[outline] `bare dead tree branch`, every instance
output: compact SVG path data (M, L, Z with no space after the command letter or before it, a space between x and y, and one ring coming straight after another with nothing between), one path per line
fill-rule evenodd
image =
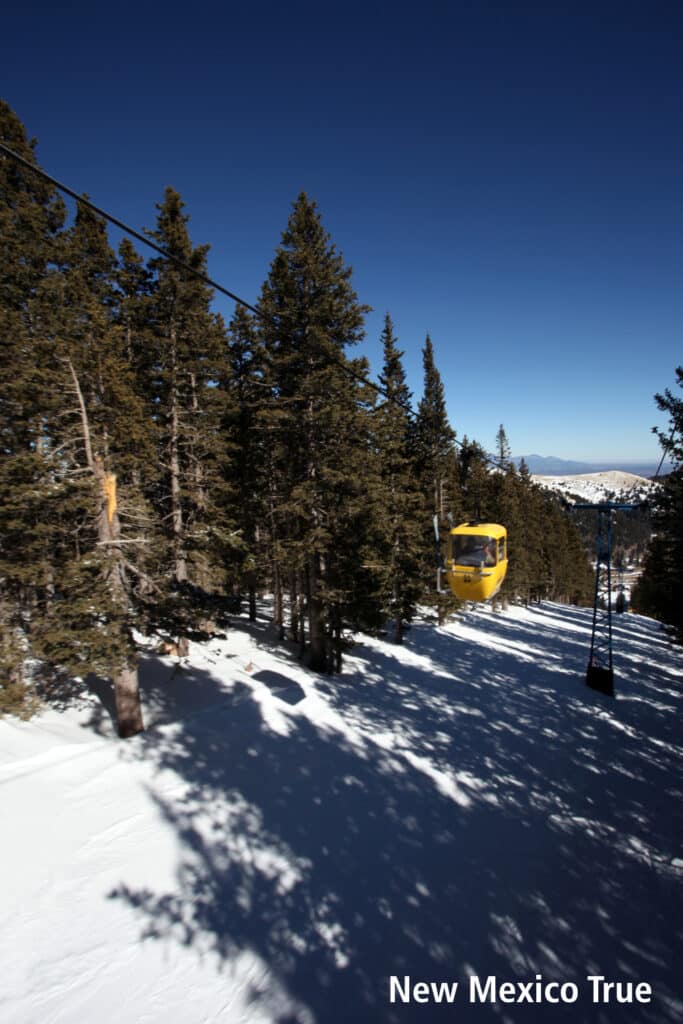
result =
M83 437L87 464L89 468L95 475L99 476L92 451L89 422L80 384L71 360L67 358L66 362L72 377L77 396L78 401L83 432Z

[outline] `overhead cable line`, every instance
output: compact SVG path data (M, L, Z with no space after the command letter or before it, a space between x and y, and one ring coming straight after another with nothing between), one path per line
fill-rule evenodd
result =
M206 284L222 293L232 300L244 306L261 319L266 319L263 313L255 307L210 278L202 272L191 266L151 240L93 203L89 199L73 190L50 175L41 168L0 142L0 150L10 157L52 184L57 188L111 223L169 260L200 279Z
M49 174L41 168L0 141L0 151L18 163L50 183L59 190L104 219L201 281L251 312L263 323L273 323L279 330L279 325L273 315L268 315L260 309L229 290L202 272L157 244L143 234L139 232ZM403 410L412 421L416 422L416 415L410 405L393 395L354 369L332 353L316 345L317 350L329 361L334 363L358 382L368 387L387 400ZM484 460L497 469L503 468L499 463L484 453ZM466 446L455 438L455 444L462 449Z
M265 323L272 322L280 329L275 319L226 288L203 272L198 270L125 223L49 174L41 168L16 152L0 141L0 150L7 155L92 211L187 272L250 311L260 320ZM328 360L333 362L357 381L367 386L386 399L397 405L414 420L416 416L410 406L394 396L389 395L386 391L363 375L359 373L332 353L325 351L319 346L315 346Z

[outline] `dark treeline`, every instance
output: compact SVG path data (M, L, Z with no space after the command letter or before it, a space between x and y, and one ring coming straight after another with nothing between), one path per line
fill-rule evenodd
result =
M652 520L649 506L644 505L615 515L612 524L612 564L618 572L630 567L640 567L647 552L652 534ZM591 559L595 558L596 550L596 514L594 510L583 510L574 508L575 504L582 502L581 496L569 496L563 500L563 506L575 522L585 550ZM620 496L616 494L606 494L604 500L618 502Z
M677 641L683 643L683 401L668 388L663 393L655 395L655 400L660 411L666 412L669 418L669 431L655 430L664 453L673 464L673 471L663 478L652 517L654 533L646 555L643 572L632 595L632 606L634 610L653 617L666 624ZM676 384L683 389L683 366L676 369Z
M95 673L113 681L121 736L141 730L134 629L173 639L181 653L189 638L205 636L241 606L255 619L258 594L272 594L274 625L315 671L339 671L352 630L387 630L398 643L419 602L432 606L441 621L456 603L436 592L432 515L460 520L482 516L507 525L511 568L498 601L591 600L591 574L577 532L555 499L532 484L527 468L514 469L503 427L497 435L497 470L492 470L480 445L467 439L456 445L430 338L424 344L424 393L413 417L398 340L388 314L383 331L382 395L363 382L370 367L351 352L364 335L364 308L351 285L351 272L323 228L316 205L302 193L295 203L258 300L263 320L238 306L229 325L213 312L211 288L161 255L145 261L126 239L114 253L103 221L79 203L72 224L58 192L32 171L0 155L0 339L1 345L0 432L0 706L20 711L27 698L25 663L65 678ZM205 270L208 246L193 245L181 196L168 187L156 211L155 242L197 270ZM8 106L0 101L0 139L35 163L23 126Z

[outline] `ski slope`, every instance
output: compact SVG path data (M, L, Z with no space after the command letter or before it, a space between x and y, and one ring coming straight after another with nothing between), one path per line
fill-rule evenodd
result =
M96 680L29 722L0 720L0 804L3 870L0 875L0 1019L4 1024L214 1024L297 1024L561 1021L674 1023L683 1019L681 956L683 849L681 702L683 657L651 620L628 615L615 619L616 700L593 693L583 684L590 630L590 611L545 604L537 608L471 612L443 628L424 621L413 626L402 649L380 639L363 638L352 651L342 678L319 679L300 666L285 644L277 644L267 623L237 622L225 639L193 647L183 664L147 651L141 662L147 732L123 744L114 735L110 689ZM630 1003L603 1002L589 975L621 983ZM577 987L573 1003L554 1003L552 982ZM541 1001L509 1001L533 981ZM470 998L471 977L487 990L487 1001ZM634 1001L635 984L650 987L650 1001Z

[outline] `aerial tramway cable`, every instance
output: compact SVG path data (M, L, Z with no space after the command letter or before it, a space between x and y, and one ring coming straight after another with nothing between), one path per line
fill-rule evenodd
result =
M251 312L262 322L270 322L280 327L276 319L234 293L207 275L193 267L139 232L60 181L0 141L0 151L15 161L50 183L59 190L121 230L201 281ZM412 408L396 396L390 394L383 388L355 370L332 353L317 346L326 359L339 367L348 375L372 390L401 409L415 423L416 415ZM482 452L483 460L498 469L504 468L496 461ZM460 449L464 448L463 443L454 438L454 442Z
M0 142L0 150L13 159L52 184L61 191L68 195L84 206L113 224L121 230L155 251L236 302L244 306L256 315L263 319L264 315L258 309L207 276L155 243L147 237L96 205L85 196L79 194L47 173L41 168Z

